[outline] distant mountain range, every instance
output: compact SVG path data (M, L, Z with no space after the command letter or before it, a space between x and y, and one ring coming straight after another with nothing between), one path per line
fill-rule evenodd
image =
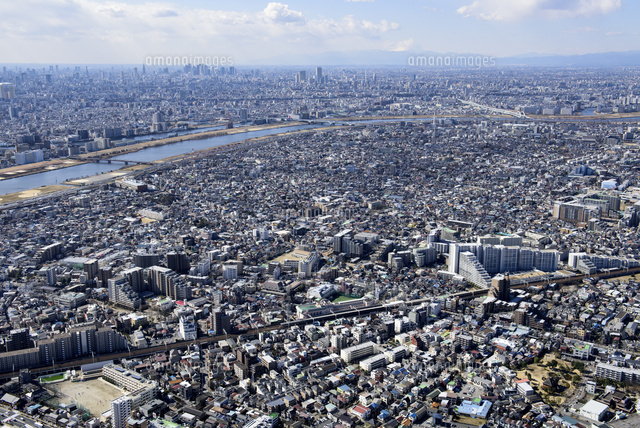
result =
M409 67L414 66L431 67L441 63L446 63L447 59L455 67L455 58L473 58L475 63L478 59L490 58L495 66L524 66L547 67L597 67L640 66L640 51L614 52L595 53L579 55L554 55L532 54L504 57L491 57L470 53L404 52L374 50L370 51L347 51L329 52L318 54L300 54L282 55L263 60L244 62L244 65L303 66L380 66ZM458 64L463 64L463 60L459 60Z
M498 66L565 67L640 67L640 51L608 52L577 55L553 55L532 53L513 56L489 56L472 53L462 53L423 51L397 51L367 50L365 51L335 51L316 54L289 54L260 59L242 58L234 58L235 66L242 67L263 66L276 68L285 67L364 67L405 67L409 69L413 67L429 68L436 67L465 68L478 68L478 60L483 68ZM87 64L90 69L110 66L116 69L124 67L141 67L141 64ZM5 63L5 67L31 67L36 68L49 67L48 63L21 64ZM83 70L86 64L64 64L65 67L80 66Z
M629 51L625 52L611 52L597 53L578 55L540 55L518 56L495 59L499 65L549 66L554 67L558 66L565 67L596 67L619 66L640 66L640 51Z

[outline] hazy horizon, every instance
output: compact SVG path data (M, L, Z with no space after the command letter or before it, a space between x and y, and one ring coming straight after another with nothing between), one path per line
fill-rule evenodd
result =
M618 0L532 0L525 2L502 0L407 0L400 5L383 0L330 0L323 2L304 2L300 0L277 2L250 0L237 4L199 0L183 1L26 0L19 3L4 2L0 7L3 18L0 29L4 44L3 64L142 64L152 57L202 57L230 59L234 66L312 64L307 58L319 57L318 62L327 64L326 57L374 55L376 51L386 58L425 52L437 54L472 54L495 58L564 56L640 51L640 43L634 21L640 14L640 4Z

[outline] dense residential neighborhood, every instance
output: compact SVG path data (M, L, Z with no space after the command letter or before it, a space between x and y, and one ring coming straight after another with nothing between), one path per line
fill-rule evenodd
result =
M640 398L640 307L635 300L640 283L638 118L587 120L587 113L635 112L638 104L637 83L611 86L620 76L603 72L592 80L561 71L461 71L414 74L399 71L316 69L315 73L188 67L176 69L125 69L119 72L87 69L2 71L12 88L0 102L4 166L22 163L20 153L37 151L45 161L139 142L125 138L242 122L285 124L280 132L246 139L211 151L190 153L130 170L116 178L68 186L63 192L0 204L0 235L2 420L14 426L379 427L413 426L574 427L635 426ZM59 97L62 93L88 96L78 103ZM483 105L518 114L490 114ZM286 124L310 122L289 133ZM50 107L53 98L65 109Z

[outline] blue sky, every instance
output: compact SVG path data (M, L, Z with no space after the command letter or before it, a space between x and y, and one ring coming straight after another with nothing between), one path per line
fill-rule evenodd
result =
M2 41L2 63L111 63L142 64L149 56L194 56L231 58L236 65L267 64L275 57L286 63L295 63L296 56L339 51L364 51L377 50L416 53L423 51L443 53L470 53L498 57L534 54L579 54L599 52L640 50L636 20L640 15L640 2L629 0L345 0L220 1L214 0L153 1L131 0L22 0L0 2L0 37Z

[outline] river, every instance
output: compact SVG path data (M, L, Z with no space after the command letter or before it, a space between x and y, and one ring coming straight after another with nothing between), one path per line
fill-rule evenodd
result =
M322 125L295 125L297 126L284 127L244 132L236 134L217 136L201 139L190 140L156 147L151 147L124 155L116 155L115 158L123 160L150 162L192 152L220 146L258 137L313 128ZM122 163L87 163L79 165L0 181L0 195L32 189L45 185L61 184L68 180L97 175L119 169L126 166Z
M302 125L253 131L229 135L211 137L199 140L187 140L182 142L144 149L124 155L118 155L114 157L121 160L151 162L179 155L241 141L252 138L324 126L316 123L316 125ZM45 185L61 184L68 180L92 176L122 168L125 164L119 163L89 163L71 167L0 181L0 195L32 189ZM540 119L502 118L491 118L495 120L507 121L544 122L550 121L567 122L603 122L630 122L639 121L640 117L632 117L601 119L590 115L583 117L578 116L574 119L556 119L552 117ZM331 123L337 125L359 125L405 121L406 122L431 122L433 118L416 118L409 117L400 119L376 118L352 121L336 119L327 119L325 123ZM486 119L479 115L478 117L450 117L449 119L465 121ZM186 133L205 132L193 130ZM152 137L138 137L147 140ZM447 119L441 117L437 119Z

